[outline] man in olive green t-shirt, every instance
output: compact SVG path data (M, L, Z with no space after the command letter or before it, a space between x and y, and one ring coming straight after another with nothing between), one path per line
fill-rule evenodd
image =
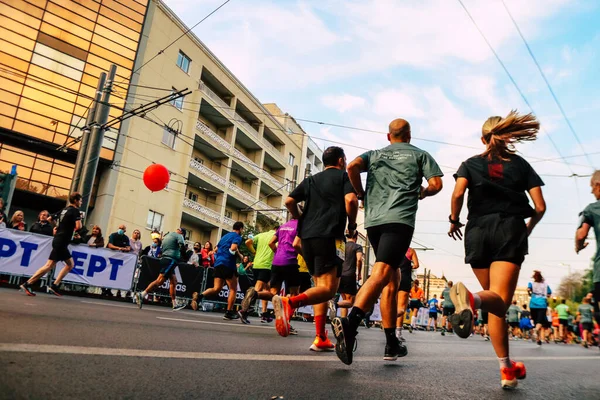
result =
M248 310L253 302L257 292L264 290L269 290L269 284L271 277L271 268L274 256L274 251L270 248L269 243L277 230L273 229L272 230L258 234L251 238L248 238L245 243L250 252L255 255L253 267L255 282L254 287L250 287L246 292L242 306L239 312L240 318L243 323L247 323ZM262 306L261 323L267 323L272 321L272 318L268 316L267 309L268 300L262 300Z
M583 300L582 304L578 308L578 320L581 324L583 332L582 338L583 338L582 345L587 348L592 343L592 333L594 328L593 323L593 316L594 308L590 305L591 300L590 296L586 296Z

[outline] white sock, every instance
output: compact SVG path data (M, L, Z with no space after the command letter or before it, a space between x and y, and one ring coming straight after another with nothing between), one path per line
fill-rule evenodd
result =
M510 368L512 367L512 363L509 357L506 357L502 358L498 358L500 368L506 367L504 368Z
M143 291L141 294L143 299L144 298L148 295L147 294L146 291Z
M400 336L402 333L402 328L398 327L396 329L396 336Z
M481 299L479 295L475 293L473 293L474 303L475 309L479 309L481 307L481 303L482 303Z
M412 317L411 320L411 326L413 326L413 328L416 324L416 317Z

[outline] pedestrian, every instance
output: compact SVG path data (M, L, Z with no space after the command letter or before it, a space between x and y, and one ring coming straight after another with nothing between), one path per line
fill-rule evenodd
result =
M142 247L141 236L141 232L137 229L136 228L133 232L132 237L129 242L130 251L136 255L136 256L140 256L143 246Z
M527 161L515 154L514 144L525 141L534 141L539 130L539 121L532 114L522 115L512 110L507 117L490 117L482 127L482 143L487 147L484 152L463 162L456 175L456 183L451 202L450 227L448 235L455 239L462 239L461 224L459 218L467 188L469 192L467 208L469 212L465 236L466 263L470 265L484 291L471 294L461 282L454 285L451 295L456 311L451 320L455 334L466 339L471 333L473 308L480 308L489 311L489 330L493 346L499 361L502 388L516 388L517 380L525 377L525 364L512 362L509 357L508 332L505 316L514 294L521 266L528 251L528 236L543 216L546 208L541 189L543 182ZM526 192L531 196L535 209L530 206ZM529 217L528 223L523 222Z
M429 330L430 327L432 331L436 331L438 312L439 306L439 302L436 294L434 294L432 299L430 299L427 303L429 311L429 316L428 320L427 329L425 330Z
M406 340L402 335L405 316L409 301L409 295L411 290L412 282L413 272L419 268L419 260L416 251L409 247L400 266L401 277L398 289L397 308L396 336L403 344ZM412 333L412 326L410 330Z
M594 308L591 304L591 298L587 295L582 301L578 308L577 321L581 324L582 330L582 345L587 348L593 344L592 335L594 329L593 322L593 318Z
M248 318L249 310L256 298L255 293L267 290L269 290L269 283L271 279L271 271L273 259L275 254L269 245L279 227L278 225L273 229L258 234L248 238L245 243L247 248L254 256L254 266L253 264L255 282L253 287L251 287L247 290L239 312L240 317L242 322ZM261 314L261 323L268 323L272 322L272 318L267 311L268 300L262 300Z
M252 268L253 264L250 260L249 256L245 255L243 258L242 262L238 265L238 275L243 275L247 276L249 274L246 272Z
M147 255L145 256L156 258L160 258L162 254L162 248L161 250L162 241L159 236L153 236L151 245L146 247L142 252L142 255Z
M5 207L4 199L1 196L0 198L0 228L6 228L8 220L8 219L5 213L4 207Z
M69 197L69 206L62 210L57 217L57 225L55 234L52 243L52 249L48 260L44 266L37 270L35 274L19 287L29 296L35 296L35 294L31 289L31 285L37 281L43 276L54 268L59 261L64 261L65 265L61 270L52 284L48 287L48 291L56 296L60 297L59 286L64 277L74 268L74 264L73 259L69 251L68 246L75 233L82 228L81 213L79 209L82 203L82 195L74 191Z
M523 304L522 307L519 325L522 334L522 338L526 340L530 339L530 332L533 327L531 320L531 313L527 308L527 304Z
M423 289L419 287L419 279L414 279L413 286L410 291L410 304L409 302L411 312L409 329L410 333L417 327L417 318L419 310L422 306L421 298L425 295Z
M136 293L135 298L139 308L141 309L143 304L143 300L155 287L159 287L167 280L169 280L169 291L172 302L172 307L173 311L178 311L186 307L186 302L177 302L176 294L177 278L175 270L181 260L182 250L185 243L184 237L187 231L183 228L179 228L174 232L167 233L162 240L162 256L160 259L160 264L161 268L157 279L149 284L144 291Z
M342 295L343 307L341 307L341 316L346 317L348 312L348 308L352 307L358 289L357 288L358 282L362 279L363 247L357 243L358 234L355 230L353 237L346 236L345 258L343 264L342 274L338 291Z
M33 233L39 234L47 236L54 236L54 225L48 220L49 216L49 212L46 210L44 210L39 213L38 217L38 221L35 222L31 227L29 231Z
M213 268L214 266L215 260L215 256L213 248L213 244L209 241L207 241L201 251L202 259L202 266L205 268Z
M391 144L383 149L369 151L356 158L348 167L349 178L360 199L364 198L365 214L365 227L376 256L373 272L357 294L354 307L347 318L336 318L332 324L337 341L336 353L342 362L351 365L358 326L366 313L381 295L381 312L386 341L384 360L393 361L408 354L405 344L399 341L395 334L397 314L397 294L401 276L400 267L412 240L419 200L436 195L442 188L442 171L431 155L411 144L411 126L406 120L396 119L390 123L387 138ZM367 189L365 194L360 174L367 171ZM427 187L421 186L424 178L427 182Z
M201 249L201 245L199 242L195 242L192 249L192 253L188 259L187 263L197 268L200 267L202 260Z
M126 231L126 227L124 224L120 224L116 232L110 234L107 246L109 249L122 252L131 252L130 239L125 235Z
M542 346L542 339L545 339L547 334L546 330L550 327L547 315L548 299L552 292L548 284L547 285L540 271L534 269L533 282L528 282L528 292L531 297L529 306L533 321L534 319L536 337L538 346Z
M7 228L12 229L23 231L27 231L27 225L24 220L24 212L20 210L15 211L15 212L10 220L7 225Z
M581 219L580 226L576 233L576 242L575 249L577 253L586 248L588 244L586 240L590 230L593 227L597 248L594 259L593 270L593 294L595 314L596 321L600 321L600 170L596 170L592 175L591 182L592 193L597 201L588 205L580 215Z
M346 172L346 157L342 148L333 146L327 148L323 153L324 170L303 180L289 195L285 202L286 207L293 217L298 219L298 235L301 240L298 244L314 282L314 286L299 295L289 298L274 296L272 300L276 319L276 331L284 337L289 335L290 319L294 309L304 306L313 305L316 333L320 340L326 343L328 339L325 327L329 300L333 298L337 292L342 271L345 254L345 229L348 222L347 233L352 236L357 227L356 220L358 209L358 201ZM305 201L302 215L297 203Z
M442 292L441 297L444 301L443 303L442 320L442 330L441 335L444 336L446 332L452 332L452 328L449 317L455 313L455 308L450 295L451 289L453 286L453 281L447 281L447 286Z
M93 247L100 248L104 247L104 237L103 239L101 228L97 225L93 225L91 233L86 236L85 235L84 241L89 247Z
M521 313L521 309L517 305L516 299L509 307L507 311L507 320L511 330L511 336L516 340L519 335L519 314Z
M238 275L236 261L236 256L243 260L243 256L240 252L239 247L242 242L242 236L244 225L242 221L236 221L232 227L232 231L223 236L217 245L216 251L213 288L209 288L202 293L198 295L197 302L201 302L204 297L216 295L222 290L225 285L228 285L229 292L226 312L222 318L226 320L233 320L240 317L233 309L235 304L238 282Z

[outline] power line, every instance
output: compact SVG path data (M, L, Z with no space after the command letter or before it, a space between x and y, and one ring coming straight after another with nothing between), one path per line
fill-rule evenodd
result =
M566 114L553 89L541 67L528 43L523 34L512 14L506 4L504 0L501 1L506 11L513 23L528 51L537 68L546 84L565 121L571 132L575 138L578 143L591 166L593 169L593 163L589 156L586 152L584 147L579 137Z

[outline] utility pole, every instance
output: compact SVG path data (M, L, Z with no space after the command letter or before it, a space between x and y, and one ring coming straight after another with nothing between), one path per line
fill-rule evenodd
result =
M100 154L104 137L105 124L107 123L110 109L109 101L116 72L116 65L112 64L110 68L107 81L102 91L101 99L96 105L93 122L90 133L88 146L83 163L82 167L79 190L83 197L83 201L81 209L87 217L88 208L95 177L96 177Z
M103 72L100 75L94 99L87 115L86 123L82 131L79 152L78 150L73 177L70 189L70 193L78 191L80 186L82 168L88 147L90 134L90 127L95 121L94 119L97 105L101 99L103 89L106 82L107 73Z
M431 270L429 269L427 273L427 281L426 296L426 300L429 300L430 286L430 278Z

